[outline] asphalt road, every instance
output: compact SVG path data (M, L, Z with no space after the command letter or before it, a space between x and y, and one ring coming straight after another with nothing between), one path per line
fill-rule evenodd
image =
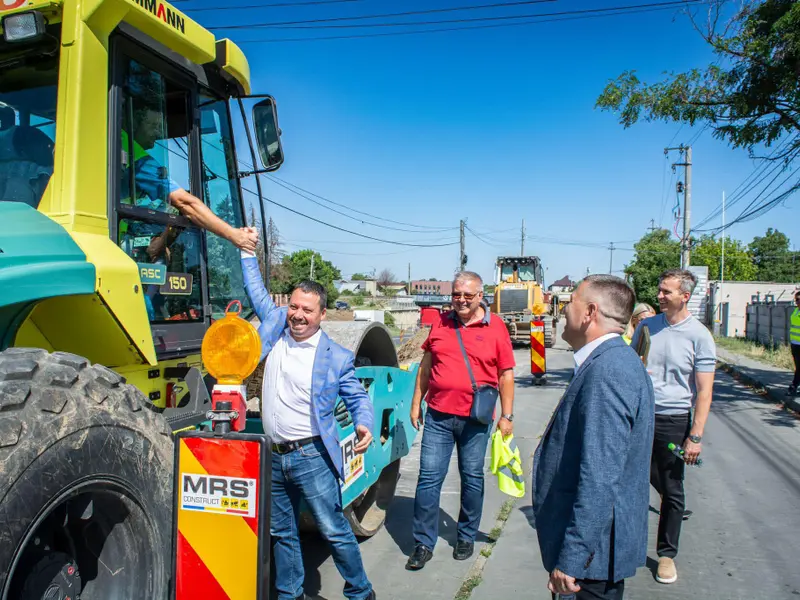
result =
M648 562L626 586L627 600L705 599L736 600L800 598L800 570L797 566L800 540L800 419L745 388L723 373L717 375L712 412L704 437L704 466L687 470L687 506L695 513L684 525L677 562L679 578L675 585L663 586L654 581L656 514L651 513ZM404 570L405 557L413 550L411 526L421 433L401 467L401 480L384 529L361 544L366 569L380 599L455 599L464 581L477 573L472 599L487 600L524 598L550 600L531 517L531 497L518 499L488 560L479 556L477 550L486 543L502 504L509 498L499 492L491 474L487 474L485 507L475 558L461 563L451 559L459 501L459 481L454 455L442 495L440 537L433 560L421 571L412 574ZM572 368L572 354L559 338L556 349L548 351L549 382L544 388L530 385L528 349L517 350L517 380L515 434L529 469L538 438L564 390ZM306 566L306 591L313 598L327 599L342 598L342 582L324 542L313 536L304 537L303 548ZM657 508L656 497L650 503Z

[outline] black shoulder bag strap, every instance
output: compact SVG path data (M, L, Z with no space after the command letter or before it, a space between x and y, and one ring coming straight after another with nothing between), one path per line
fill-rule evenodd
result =
M465 363L470 377L473 393L473 394L477 392L477 385L469 360L463 341L460 329L462 325L457 316L456 319L456 333Z

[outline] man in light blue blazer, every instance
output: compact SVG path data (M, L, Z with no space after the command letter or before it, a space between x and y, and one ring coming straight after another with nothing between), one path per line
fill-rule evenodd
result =
M301 499L307 504L323 537L329 542L334 562L345 581L344 596L355 600L375 599L376 595L366 575L357 541L343 512L339 481L344 479L343 464L334 412L337 399L341 397L353 419L358 439L354 452L364 453L372 440L373 408L368 395L355 374L353 354L331 340L319 327L326 313L327 295L324 287L314 281L303 281L296 286L286 307L277 308L264 284L254 254L242 251L242 265L246 290L260 322L258 330L262 344L261 359L267 358L264 373L261 413L265 432L272 442L271 534L274 541L274 554L278 600L304 599L304 569L299 540L299 516Z
M535 522L544 566L550 574L548 589L564 598L622 600L625 578L633 576L646 559L649 494L649 475L654 423L654 393L650 378L636 353L620 336L630 319L635 301L634 292L622 279L608 275L594 275L588 277L578 286L566 311L566 322L563 337L574 349L575 367L574 375L550 421L535 454L533 491Z

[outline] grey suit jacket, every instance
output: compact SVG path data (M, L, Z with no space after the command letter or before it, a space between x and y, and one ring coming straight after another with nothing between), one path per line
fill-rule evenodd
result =
M639 357L621 338L612 338L597 347L576 372L543 435L534 460L533 489L535 522L544 566L549 573L556 568L575 578L617 581L632 576L646 561L649 494L649 474L654 422L654 394L651 381Z

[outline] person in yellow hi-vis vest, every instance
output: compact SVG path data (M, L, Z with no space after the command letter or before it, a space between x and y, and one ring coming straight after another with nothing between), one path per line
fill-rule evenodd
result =
M497 476L500 491L508 495L518 498L525 497L524 474L519 449L512 434L505 438L498 428L492 436L491 458L490 471Z
M792 312L790 326L790 343L795 369L793 380L789 388L787 395L793 396L797 396L797 389L800 384L800 291L795 293L795 308Z

